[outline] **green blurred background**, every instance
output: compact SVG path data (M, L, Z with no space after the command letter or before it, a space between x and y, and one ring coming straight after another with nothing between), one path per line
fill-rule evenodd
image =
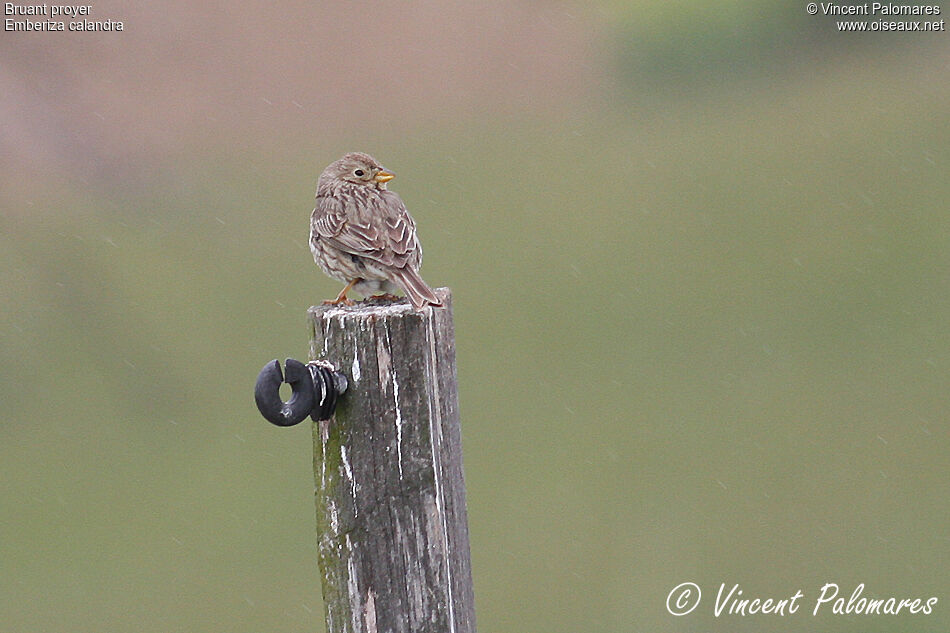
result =
M126 20L124 33L2 33L0 109L0 403L0 629L11 631L321 631L324 625L316 561L310 431L271 427L257 414L250 391L260 367L271 358L307 357L306 308L340 290L313 265L306 238L316 176L344 151L368 151L399 175L394 184L419 223L428 282L454 290L462 419L477 612L481 631L945 631L950 629L950 440L946 424L950 401L950 54L946 33L839 34L831 18L807 16L804 2L560 2L549 0L473 3L192 3L181 0L153 6L97 2L90 18ZM868 597L940 598L930 616L810 616L826 581L848 596L862 582ZM740 583L745 597L805 596L795 617L712 616L718 584ZM686 580L703 587L704 604L682 619L666 613L667 593Z

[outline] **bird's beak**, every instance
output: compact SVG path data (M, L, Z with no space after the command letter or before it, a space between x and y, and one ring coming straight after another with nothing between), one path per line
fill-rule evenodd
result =
M394 174L384 170L382 170L375 175L374 180L379 183L385 183L393 179L395 176Z

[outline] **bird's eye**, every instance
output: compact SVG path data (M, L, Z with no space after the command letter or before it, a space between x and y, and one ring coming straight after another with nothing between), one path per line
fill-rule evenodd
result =
M362 177L364 174L363 170L359 169L358 169L353 173L358 177Z

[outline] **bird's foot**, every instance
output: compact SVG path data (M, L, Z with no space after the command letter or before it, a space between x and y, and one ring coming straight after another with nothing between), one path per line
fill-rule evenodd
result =
M334 300L328 300L322 301L323 305L338 305L342 304L346 306L351 306L355 305L355 302L346 296L349 290L360 280L358 279L354 279L347 284Z
M401 298L391 293L382 293L384 294L374 295L371 297L373 300L384 301L392 302L401 300L399 299Z
M326 300L322 301L322 305L344 305L349 307L355 305L354 301L344 296L333 300Z

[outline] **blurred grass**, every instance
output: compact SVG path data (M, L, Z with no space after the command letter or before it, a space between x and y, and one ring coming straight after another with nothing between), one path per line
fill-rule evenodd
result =
M872 17L856 16L808 15L805 4L756 2L752 0L641 0L634 2L615 0L599 0L598 7L603 15L617 73L634 88L628 97L641 100L644 94L684 96L724 85L732 86L737 82L758 81L824 66L826 62L857 54L861 60L897 53L927 55L931 47L943 39L939 33L916 33L921 37L905 37L900 33L889 33L880 38L872 34L838 33L835 22L843 20L869 21L881 17L880 10Z
M652 109L615 101L608 111L467 122L405 134L353 136L347 146L211 147L184 164L158 166L151 179L111 192L68 186L0 217L0 373L1 425L0 611L9 630L262 631L320 630L323 620L316 567L309 433L270 427L255 412L250 395L256 372L271 357L306 356L305 308L339 290L312 264L305 237L315 178L325 163L346 149L368 149L399 175L393 186L410 205L426 246L425 279L453 287L478 616L483 631L670 630L665 593L682 581L741 583L748 592L788 595L801 588L810 602L824 582L867 583L871 595L930 596L945 589L948 561L948 383L950 131L944 123L950 95L938 60L911 73L887 59L858 70L843 66ZM819 618L823 630L946 630L950 620L940 607L928 618ZM715 621L705 607L679 630L798 631L809 619Z

